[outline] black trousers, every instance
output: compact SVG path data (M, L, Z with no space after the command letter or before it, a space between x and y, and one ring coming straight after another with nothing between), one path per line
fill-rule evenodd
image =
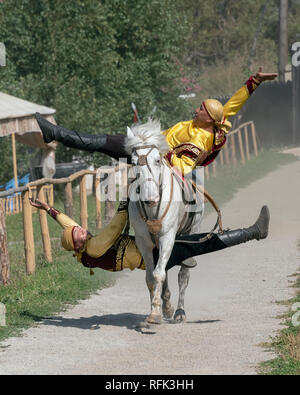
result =
M212 238L202 243L180 243L180 241L175 242L172 252L166 267L166 271L177 265L180 265L185 259L205 254L223 249L228 247L220 240L217 234L213 234ZM181 236L177 237L177 240L185 240L196 241L207 235L206 233L202 234L197 234L186 236ZM153 250L153 256L155 267L159 257L159 251L156 246Z

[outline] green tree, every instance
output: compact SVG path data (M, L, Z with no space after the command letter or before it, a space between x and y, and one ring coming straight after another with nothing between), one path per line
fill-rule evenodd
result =
M277 71L278 65L279 17L279 0L213 0L209 1L187 0L178 0L178 8L181 13L186 13L190 27L183 55L183 64L189 67L191 73L199 83L201 88L199 95L202 99L210 95L219 95L230 94L239 87L242 82L261 65L268 70ZM289 45L295 40L296 33L299 33L300 17L300 2L296 0L289 0L289 7L288 25L289 33Z
M178 97L181 92L179 65L177 61L185 33L185 19L180 17L172 0L141 0L137 1L129 0L75 0L64 2L57 0L24 0L20 3L16 0L7 0L0 4L0 40L6 44L8 59L8 66L0 70L0 89L7 92L57 109L57 122L69 128L96 133L124 133L127 125L132 123L133 116L130 103L135 102L141 115L145 116L156 105L164 126L168 126L182 117L188 117L187 104ZM59 160L70 160L75 153L78 157L79 152L60 147L57 156ZM84 159L91 159L97 166L104 159L99 155L89 156L83 152Z

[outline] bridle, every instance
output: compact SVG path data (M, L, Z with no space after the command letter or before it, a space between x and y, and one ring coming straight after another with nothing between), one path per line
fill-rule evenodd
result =
M158 184L154 178L154 175L152 170L148 162L148 157L152 150L158 148L154 145L143 145L145 146L141 146L134 148L132 152L135 152L135 153L138 158L137 166L147 166L148 169L150 173L153 177L151 178L146 178L145 181L153 181L156 185L158 188L160 193L161 193L162 187L162 182L161 184L162 178L162 173L160 173L159 182ZM139 155L137 152L138 150L145 149L149 149L150 147L150 150L144 155Z
M163 186L163 171L160 172L159 180L158 184L154 177L153 172L148 162L148 157L152 150L158 148L154 145L146 145L142 146L139 146L133 149L133 150L138 158L137 166L147 166L150 173L153 177L149 177L144 180L147 181L151 181L155 183L159 190L159 194L160 198L159 203L156 210L155 218L149 219L147 212L145 208L144 202L140 200L136 202L139 213L141 217L147 225L151 236L154 242L158 247L158 240L157 235L161 230L162 222L166 215L170 207L173 196L173 186L174 182L173 178L174 176L172 172L170 174L171 182L171 186L170 197L167 206L164 211L161 217L159 219L158 217L161 201ZM137 151L142 149L150 149L145 155L139 155ZM129 188L131 187L134 181L138 178L136 177L129 180Z
M158 184L154 178L148 178L144 181L153 181L158 186L159 190L160 200L156 212L155 219L149 219L145 207L144 202L140 201L136 202L139 213L141 217L147 225L153 242L158 248L158 234L161 230L162 222L166 215L170 207L173 198L174 180L175 174L173 169L167 161L164 162L170 170L171 186L170 197L167 205L161 217L158 220L158 215L160 207L163 182L163 175L161 171ZM212 230L204 237L196 241L180 240L174 240L183 243L202 243L210 239L213 235L215 230L219 227L219 233L222 234L223 230L221 212L214 200L205 189L202 190L192 181L197 192L202 195L212 204L218 215L216 223ZM133 152L135 152L138 158L137 166L147 166L151 175L153 175L153 173L147 159L149 154L151 153L153 149L158 148L154 145L145 145L134 148ZM137 178L137 177L129 179L128 185L128 197L129 195L129 190L133 183ZM142 149L151 149L144 155L139 155L136 151ZM164 161L163 157L162 161Z

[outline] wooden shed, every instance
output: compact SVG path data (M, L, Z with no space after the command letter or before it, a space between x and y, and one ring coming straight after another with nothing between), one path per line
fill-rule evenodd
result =
M56 143L45 144L39 126L35 119L34 114L37 112L41 113L46 119L53 123L55 123L54 115L56 111L55 109L37 104L0 92L0 137L11 136L12 144L13 166L14 172L15 186L18 187L17 167L16 146L16 142L22 143L32 147L45 149L46 155L55 161L55 155Z

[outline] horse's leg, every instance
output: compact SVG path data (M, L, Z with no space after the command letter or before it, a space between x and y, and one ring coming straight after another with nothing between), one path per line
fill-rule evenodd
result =
M180 270L178 274L179 294L177 309L175 313L174 318L175 322L185 322L186 320L186 315L184 309L184 300L185 294L189 281L190 277L190 273L189 268L182 265Z
M165 281L166 277L166 271L165 269L171 253L174 243L175 233L172 229L172 231L160 237L159 254L159 258L155 270L153 271L154 283L154 292L151 307L151 313L147 319L148 323L161 323L162 317L161 309L161 305L162 287Z
M137 234L135 238L136 244L139 250L143 257L145 263L146 269L146 283L149 291L150 299L150 306L152 306L152 302L154 294L155 284L153 273L154 269L153 254L152 255L153 245L148 233L140 231L138 236Z
M173 316L174 312L174 308L170 302L171 293L168 286L168 275L166 272L166 276L162 289L162 307L163 317L166 319L171 319Z
M189 258L184 261L178 274L179 294L177 309L175 313L174 318L175 322L186 322L186 315L184 309L184 302L185 294L188 284L189 284L190 274L189 268L195 267L197 263L195 258ZM202 212L196 214L194 222L192 226L189 234L200 233L201 226L201 222L203 214L204 207L202 207Z

